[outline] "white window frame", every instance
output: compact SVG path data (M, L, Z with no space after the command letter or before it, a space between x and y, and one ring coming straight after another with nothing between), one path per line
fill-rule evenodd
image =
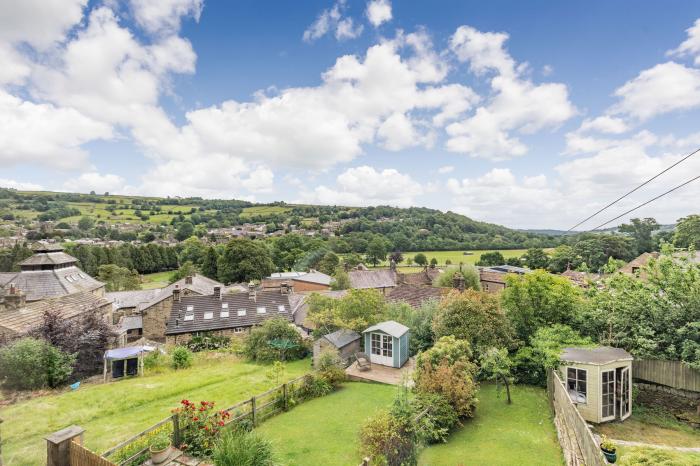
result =
M265 314L267 311L265 306L258 306L256 310L257 314Z
M600 411L601 421L603 421L615 419L616 415L617 393L617 388L616 371L617 370L613 369L600 370ZM603 416L603 408L605 403L603 389L603 374L611 371L612 375L612 392L613 400L612 409L613 413L609 416Z
M209 320L213 319L214 312L212 311L205 311L203 315L203 319L205 320Z
M247 314L247 310L243 308L237 310L237 316L241 317L242 316L246 316Z
M577 400L571 400L577 404L588 405L588 385L589 377L588 370L573 366L567 366L566 371L566 384L567 394L569 391L569 369L573 369L573 370L577 371L575 381L576 379L576 384L577 388L578 388L578 384L581 380L578 376L578 371L585 372L586 376L585 383L585 402L581 402ZM571 399L571 395L569 394L569 395ZM578 392L578 389L576 391Z
M194 313L186 313L184 316L183 321L193 321L194 319Z
M229 316L229 310L227 309L222 309L220 312L220 317L223 318L228 318Z
M286 307L283 305L279 305L278 308L278 312L282 313L286 313Z

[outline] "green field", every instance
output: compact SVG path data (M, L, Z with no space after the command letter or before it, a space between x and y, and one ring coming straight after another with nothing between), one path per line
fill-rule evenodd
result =
M494 384L482 384L478 396L479 402L475 417L467 422L450 436L447 443L430 446L423 451L419 460L419 466L451 465L479 465L528 466L563 465L564 461L557 437L546 393L543 389L527 386L512 386L512 405L506 404L504 392L498 393Z
M160 272L149 274L145 274L141 276L142 280L141 289L149 289L162 288L168 286L170 283L170 277L175 271L166 271L164 272Z
M74 424L86 428L85 441L87 448L102 452L170 415L170 411L184 398L213 401L222 407L233 404L265 390L272 385L266 376L269 366L248 363L222 353L199 353L192 368L176 371L165 369L162 373L104 384L87 384L75 391L66 391L53 395L39 397L0 409L0 417L6 421L2 424L3 458L7 466L42 464L45 459L45 435ZM310 370L310 360L287 363L286 379L292 379Z
M291 211L291 207L273 206L255 206L251 207L245 207L239 217L243 219L250 218L254 216L261 215L271 215L282 214Z
M359 430L364 420L373 415L379 409L389 406L396 392L396 388L390 385L349 382L332 394L303 403L290 411L274 417L263 423L257 430L273 442L275 450L281 463L290 466L358 465L361 461L357 442Z
M527 250L525 249L509 249L507 250L462 250L440 251L427 251L403 252L404 261L398 264L399 270L408 272L413 271L419 271L420 267L413 264L410 268L407 264L406 259L410 257L412 260L417 254L421 253L425 255L429 261L434 257L438 262L438 266L445 266L448 259L452 265L458 265L460 262L466 264L475 264L480 258L483 253L499 251L505 259L522 256ZM380 267L386 267L390 264L387 260L379 264ZM552 249L545 249L546 252L551 252ZM469 254L464 254L466 252Z

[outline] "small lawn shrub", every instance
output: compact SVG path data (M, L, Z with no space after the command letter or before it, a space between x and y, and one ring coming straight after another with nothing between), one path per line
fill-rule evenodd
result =
M346 375L344 369L341 367L342 363L337 353L332 351L324 351L319 356L317 363L317 365L319 376L329 383L334 388L336 388L346 380Z
M460 423L458 416L447 398L439 394L431 393L418 393L416 397L412 400L413 410L420 415L418 425L422 436L427 443L433 443L446 442L451 430Z
M302 379L302 383L297 392L297 396L302 400L314 398L326 395L333 391L333 386L325 379L317 375L312 374L308 374Z
M359 434L362 455L372 458L376 464L383 464L387 466L408 466L417 464L417 455L415 437L412 432L411 421L397 416L388 411L383 411L367 421L362 427Z
M473 417L476 407L478 386L474 379L476 369L474 365L466 361L458 361L452 364L445 360L435 367L429 362L422 367L420 376L416 381L416 390L420 393L434 393L444 396L450 403L457 415L461 418Z
M228 348L232 340L229 337L209 334L199 335L195 336L186 344L187 348L194 352L210 350L218 350Z
M75 355L65 353L43 340L31 338L22 338L5 347L0 349L0 380L5 388L20 390L30 390L48 387L54 388L64 383L72 373L72 367L75 361Z
M275 466L274 452L271 443L266 439L254 432L238 430L226 430L216 443L212 456L213 461L216 466Z
M166 359L160 351L156 350L149 353L144 357L143 362L145 370L152 374L161 372L165 367L167 363Z
M183 346L177 346L172 352L171 356L172 360L171 364L174 369L181 369L189 367L192 365L193 355L190 350Z
M182 399L180 407L173 410L173 413L179 414L179 424L181 444L179 448L189 454L199 457L207 457L212 454L217 436L226 422L231 417L229 412L222 410L218 411L214 410L215 402L202 401L198 404Z
M308 349L304 344L301 336L296 330L286 319L280 318L275 318L265 321L261 326L254 328L246 339L243 350L245 355L252 360L260 362L266 362L292 360L302 358L307 354Z

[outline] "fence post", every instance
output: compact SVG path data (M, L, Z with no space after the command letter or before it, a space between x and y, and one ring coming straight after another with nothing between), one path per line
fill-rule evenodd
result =
M251 396L251 406L252 420L252 424L254 428L256 425L256 400L254 395L252 398Z
M78 444L82 445L84 429L78 426L74 425L67 428L57 431L45 438L47 445L47 466L70 466L70 443L76 439Z
M288 400L287 387L287 383L284 383L283 386L283 401L284 399L283 407L284 411L287 411L288 409ZM0 462L0 466L2 466L1 464Z
M173 445L178 449L181 443L181 436L179 422L179 414L175 412L172 416L173 428Z

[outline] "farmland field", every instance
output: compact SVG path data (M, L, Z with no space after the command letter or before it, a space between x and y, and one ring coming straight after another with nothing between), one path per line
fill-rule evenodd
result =
M250 218L257 215L267 215L282 214L290 211L292 209L289 207L275 206L255 206L251 207L245 207L240 215L241 219Z
M269 366L244 362L233 356L220 353L199 353L192 368L175 371L165 367L162 373L103 384L87 384L75 391L65 391L52 395L39 397L0 409L0 417L6 421L2 424L3 458L7 466L31 466L41 464L45 459L45 436L73 424L86 428L85 443L88 448L102 452L170 415L170 411L184 398L213 401L219 406L231 405L263 391L274 385L266 376ZM287 363L285 379L293 378L310 371L310 359Z
M497 251L501 253L505 259L522 256L528 250L524 249L492 250L466 250L436 251L427 251L403 252L404 261L398 264L399 270L404 272L419 271L421 268L415 265L409 267L406 261L407 257L413 259L416 255L420 253L424 254L429 261L434 257L438 262L438 266L445 266L448 259L453 265L457 265L461 262L465 264L475 264L484 253ZM378 266L385 267L389 265L388 261L384 261ZM552 248L544 250L551 253ZM463 254L466 252L470 254Z

